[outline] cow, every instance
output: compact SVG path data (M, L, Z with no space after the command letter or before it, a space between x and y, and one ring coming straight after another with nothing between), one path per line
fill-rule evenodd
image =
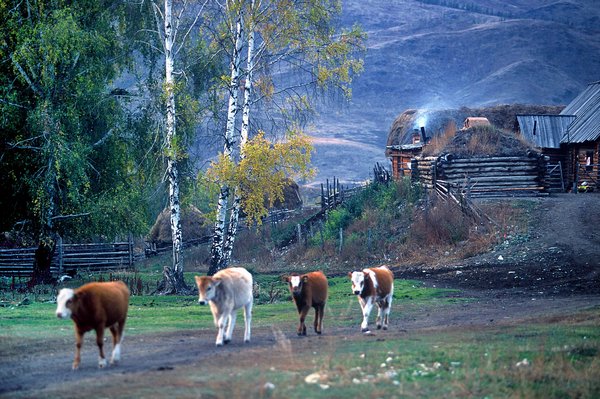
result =
M306 330L305 319L311 307L315 308L315 316L314 327L315 333L322 334L322 322L324 314L324 310L328 295L328 282L326 277L322 271L315 271L301 275L284 276L283 279L288 285L300 317L297 333L299 336L306 335Z
M124 327L128 311L129 297L129 289L121 280L111 282L94 282L86 284L76 289L64 288L59 291L57 298L56 316L61 319L71 318L75 324L76 344L75 358L72 366L72 370L78 370L80 363L80 354L84 333L95 329L97 345L99 349L99 360L98 365L101 369L107 365L103 349L103 341L105 328L109 327L113 340L113 349L110 364L112 365L120 361Z
M232 337L232 333L235 325L238 309L244 307L245 327L244 342L250 342L251 334L251 324L253 301L253 280L252 276L246 269L239 267L233 267L219 271L213 277L205 276L203 277L195 276L195 280L198 287L199 295L198 303L201 305L209 304L213 317L215 325L218 329L216 341L216 346L222 346L229 343Z
M353 271L348 274L352 282L352 291L358 298L363 314L363 320L361 324L362 332L369 332L368 325L368 319L374 303L378 305L378 313L376 321L377 329L388 329L389 317L393 295L393 289L394 277L392 272L385 266L364 269L361 271Z

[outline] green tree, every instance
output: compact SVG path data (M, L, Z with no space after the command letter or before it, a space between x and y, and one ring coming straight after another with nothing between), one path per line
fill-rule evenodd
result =
M73 232L87 237L100 233L82 226L99 226L93 199L116 194L126 201L114 201L122 207L139 205L140 195L131 195L132 177L141 173L131 167L132 161L127 155L133 134L128 130L122 96L112 90L112 83L130 63L129 33L125 18L128 13L127 4L113 1L85 1L74 3L66 1L9 2L0 0L0 10L4 12L0 40L0 105L3 154L0 161L3 180L9 183L11 193L5 197L9 201L20 200L20 205L9 209L8 223L25 226L33 232L39 243L40 256L36 265L42 280L48 279L49 259L58 233L69 234L74 222L81 226ZM118 225L141 228L141 222L126 223L137 211L123 219L107 218L112 231L124 232Z

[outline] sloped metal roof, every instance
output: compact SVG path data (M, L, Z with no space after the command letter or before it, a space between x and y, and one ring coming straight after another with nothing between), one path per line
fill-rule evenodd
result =
M517 121L522 135L528 142L539 148L560 148L561 140L566 133L569 126L576 118L574 115L517 115Z
M575 98L561 113L561 115L575 115L576 119L569 127L567 135L562 138L562 142L581 143L588 141L597 141L600 137L600 80L588 85L586 89Z

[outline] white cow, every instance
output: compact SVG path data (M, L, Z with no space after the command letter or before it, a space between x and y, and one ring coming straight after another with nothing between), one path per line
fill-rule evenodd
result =
M232 333L235 325L238 309L244 307L245 326L244 341L249 343L251 336L251 315L253 303L253 295L252 291L253 283L252 275L246 269L238 267L222 269L212 277L195 277L199 293L199 304L204 305L209 304L213 315L215 325L218 329L216 341L216 346L221 346L230 342L232 337Z

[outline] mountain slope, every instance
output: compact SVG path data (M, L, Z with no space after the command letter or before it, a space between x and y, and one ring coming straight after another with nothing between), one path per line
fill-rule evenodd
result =
M408 1L376 0L343 0L342 26L360 24L369 35L365 57L365 72L354 81L352 102L333 111L329 106L309 130L317 139L314 161L319 171L316 182L335 175L344 180L360 180L368 177L374 162L387 162L384 156L386 136L395 117L408 108L453 108L512 103L546 104L550 105L567 104L590 82L600 79L600 2L593 0L556 1L538 0L481 0L477 2L450 0Z

